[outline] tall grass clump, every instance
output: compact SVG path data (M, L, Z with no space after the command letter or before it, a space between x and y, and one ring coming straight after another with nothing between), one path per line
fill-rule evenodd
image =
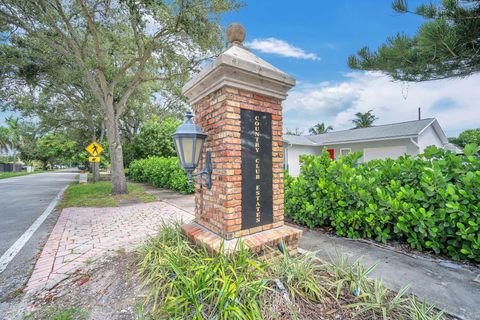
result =
M325 283L321 277L321 267L316 258L314 252L309 252L305 254L292 257L287 253L269 263L268 267L274 277L280 279L283 284L289 289L289 295L292 299L301 298L316 301L324 300L325 296L329 295L328 289L325 287Z
M375 269L376 265L366 267L357 260L352 263L349 262L347 256L338 254L336 258L329 262L327 262L323 265L324 269L328 272L332 281L332 285L335 289L335 292L337 299L341 294L350 293L355 296L359 296L363 293L369 291L370 287L368 279L370 273Z
M202 247L193 245L180 231L178 225L164 225L157 235L140 248L139 270L147 292L144 304L141 308L141 316L146 319L253 319L282 319L376 319L435 320L443 319L442 315L429 306L407 298L405 288L397 294L385 289L380 281L371 281L367 277L372 268L363 268L359 262L349 264L347 258L341 257L332 263L323 263L312 253L291 256L286 252L278 257L265 262L245 248L240 241L236 254L225 254L222 249L218 254L210 254Z
M259 297L263 295L267 287L264 275L265 271L265 264L254 259L242 245L236 255L219 254L211 257L205 249L192 247L184 236L180 234L176 226L165 226L160 233L142 248L142 254L143 258L140 263L140 269L146 286L150 288L147 299L152 315L159 318L178 319L258 319L262 318Z

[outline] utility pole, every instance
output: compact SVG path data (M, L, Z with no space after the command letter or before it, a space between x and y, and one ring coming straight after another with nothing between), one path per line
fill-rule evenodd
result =
M421 120L421 107L418 107L418 120Z

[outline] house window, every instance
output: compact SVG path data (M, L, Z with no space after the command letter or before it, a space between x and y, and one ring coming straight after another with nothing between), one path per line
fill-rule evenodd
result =
M345 156L349 154L350 152L351 154L351 148L341 148L340 151L340 156Z

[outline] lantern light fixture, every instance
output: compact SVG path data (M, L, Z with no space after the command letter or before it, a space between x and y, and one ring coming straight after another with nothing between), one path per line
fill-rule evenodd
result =
M211 179L212 170L211 155L211 151L206 151L205 166L200 172L195 174L193 173L197 167L202 154L204 143L208 135L204 133L200 127L193 122L193 114L189 111L185 114L186 121L178 127L176 131L172 136L178 159L182 168L186 171L189 183L192 183L193 177L196 176L200 176L205 178L205 185L209 190L212 184Z

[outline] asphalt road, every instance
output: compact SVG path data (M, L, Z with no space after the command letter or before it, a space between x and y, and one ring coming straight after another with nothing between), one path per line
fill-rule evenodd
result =
M49 173L42 173L0 180L0 257L9 249L42 214L51 202L64 187L74 181L78 172L71 170L63 170ZM0 301L4 300L16 290L21 289L26 282L36 260L37 256L47 239L58 217L58 212L53 211L34 233L28 241L0 275Z

